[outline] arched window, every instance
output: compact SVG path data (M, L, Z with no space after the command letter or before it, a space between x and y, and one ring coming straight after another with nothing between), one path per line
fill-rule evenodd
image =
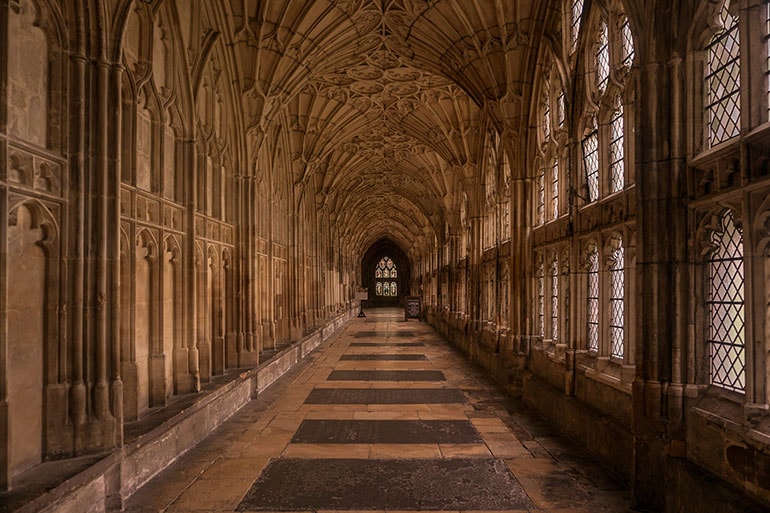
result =
M558 158L554 158L551 168L551 215L553 219L558 218L559 214L559 162Z
M398 296L397 286L397 282L391 280L398 277L398 273L396 265L389 257L385 256L380 259L375 269L375 291L377 296Z
M540 224L560 218L560 168L559 163L560 155L565 145L564 129L565 117L564 92L558 71L552 66L544 75L542 86L542 101L540 113L540 135L541 143L539 148L540 164L536 178L536 203L537 207L536 218L536 223Z
M745 357L744 276L742 231L734 224L733 213L727 209L721 216L721 230L712 232L711 241L714 248L708 260L708 337L711 384L730 390L743 392L745 387Z
M554 258L552 262L550 271L551 287L551 320L551 331L550 336L555 343L558 339L558 326L559 320L558 316L559 312L559 265L558 258Z
M627 186L626 171L626 139L624 135L627 121L624 110L624 103L629 101L625 94L628 73L632 66L635 54L632 32L627 15L613 6L607 11L599 7L591 18L590 31L594 38L590 58L586 59L587 95L585 109L592 114L583 132L582 149L584 178L587 204L607 195L621 191Z
M587 303L586 307L587 315L586 321L587 331L587 348L591 351L598 352L599 346L599 260L597 247L593 246L590 250L587 256Z
M623 107L619 95L616 99L616 108L612 114L610 122L610 193L621 191L624 187L625 183L624 134L623 119Z
M596 121L594 116L593 125L590 131L584 139L582 145L584 166L588 196L588 201L591 202L598 200L599 196L599 145L598 130L596 126Z
M610 69L609 39L607 21L601 20L598 33L597 40L595 58L596 80L596 87L600 94L604 94L606 90L609 81Z
M537 220L538 224L543 224L545 221L545 167L541 167L538 174L537 183L537 191L538 195L537 208Z
M537 333L541 336L545 336L545 284L544 263L541 261L538 266L536 276L537 307L538 316Z
M573 52L576 48L580 32L580 27L584 4L584 0L572 0L570 11L570 21L571 29L570 33L571 39L571 49Z
M610 348L612 357L623 358L624 354L624 295L625 291L624 262L624 250L622 240L619 240L618 245L612 252L609 271L610 279L610 295L609 299L610 307Z
M730 15L729 8L729 0L726 0L722 5L719 16L720 23L724 29L715 34L706 48L705 82L706 88L705 97L707 120L707 140L710 147L738 135L740 131L740 52L738 24L738 17Z

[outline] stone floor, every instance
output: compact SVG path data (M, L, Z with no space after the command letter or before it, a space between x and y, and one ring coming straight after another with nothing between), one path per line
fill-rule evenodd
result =
M216 432L136 493L126 504L127 512L234 512L355 510L360 511L490 511L566 513L630 513L630 492L576 446L553 431L542 419L499 389L424 323L413 320L404 323L402 309L367 310L367 319L357 319L223 425Z

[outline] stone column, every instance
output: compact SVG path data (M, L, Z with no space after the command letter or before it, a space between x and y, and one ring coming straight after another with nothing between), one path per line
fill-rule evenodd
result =
M68 253L68 266L71 272L67 277L68 287L71 291L70 326L70 362L71 368L70 379L72 384L70 392L70 417L76 431L86 421L86 388L84 380L83 358L84 344L83 320L84 312L85 237L86 201L86 181L85 177L86 159L86 135L88 126L86 112L86 70L87 60L84 54L78 53L72 56L71 87L70 91L72 111L70 117L71 122L70 173L72 186L71 195L71 230L74 234Z
M108 259L110 309L109 316L110 366L110 402L113 416L115 420L115 446L121 446L123 442L123 389L121 355L123 342L120 335L121 286L120 275L120 229L121 217L120 206L121 184L121 150L123 138L122 127L122 80L124 69L119 65L113 64L110 68L109 88L112 94L111 98L108 125L112 127L111 134L108 173L108 190L107 207L108 213L107 240L107 253L104 257Z
M198 163L196 156L194 139L186 139L181 142L179 169L187 170L187 187L183 194L187 201L185 208L185 225L188 230L183 239L184 255L182 274L182 279L189 293L184 295L182 308L184 318L188 320L185 325L184 336L188 343L188 365L191 382L191 391L200 392L201 380L199 346L198 318L197 303L199 295L204 292L198 288L199 283L196 266L195 235L195 214L197 198L196 191L198 173L196 167Z
M96 258L95 325L95 380L93 396L94 402L94 413L97 419L104 421L109 414L109 387L107 378L108 334L108 322L109 306L114 297L108 297L107 293L109 278L109 257L108 248L109 230L111 226L110 219L119 219L120 211L110 212L108 199L110 194L110 173L115 174L118 170L109 165L110 134L114 134L110 125L111 109L119 122L120 102L116 105L110 103L110 65L102 60L96 66L97 91L95 108L97 121L92 134L95 138L95 154L94 170L96 185L96 225L94 229L97 233L95 250ZM114 129L119 137L120 131L119 124ZM119 255L117 249L112 255ZM113 208L117 203L113 201Z
M636 355L637 371L633 386L634 443L635 453L632 487L635 501L642 506L658 509L664 505L666 460L672 449L671 435L684 436L675 432L681 419L683 388L682 364L686 359L681 344L671 341L683 341L688 339L685 321L688 317L685 298L687 269L686 253L687 227L687 213L684 200L686 164L684 158L684 141L681 124L685 117L683 88L685 83L680 59L676 57L666 63L646 62L637 93L636 116L638 121L636 134L638 218L644 221L639 223L637 250L637 296L636 323L639 342ZM660 226L667 226L667 236L660 237Z

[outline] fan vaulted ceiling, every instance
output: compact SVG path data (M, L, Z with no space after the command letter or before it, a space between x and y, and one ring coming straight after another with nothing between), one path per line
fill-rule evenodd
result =
M273 121L290 124L291 180L306 194L313 194L317 207L326 209L342 236L350 239L359 253L379 238L390 238L409 251L421 242L431 243L458 210L463 190L472 198L487 130L493 126L504 133L518 126L517 116L531 44L535 2L510 0L232 0L235 46L243 78L246 118L252 130L262 130Z

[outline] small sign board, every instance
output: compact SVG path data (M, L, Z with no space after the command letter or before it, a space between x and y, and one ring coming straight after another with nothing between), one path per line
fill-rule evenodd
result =
M409 296L406 298L405 311L405 319L413 318L420 319L421 315L421 300L419 296Z
M357 290L356 298L357 300L361 300L363 301L368 300L368 289L366 288L360 288L358 289Z

